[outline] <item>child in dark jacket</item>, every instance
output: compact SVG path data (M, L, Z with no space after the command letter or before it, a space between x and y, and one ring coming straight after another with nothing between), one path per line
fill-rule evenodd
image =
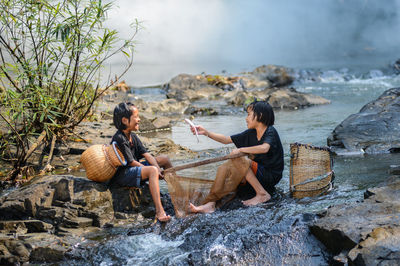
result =
M275 189L275 185L281 180L284 166L283 149L279 135L276 129L273 127L275 118L272 107L266 101L256 101L247 106L247 114L246 121L248 129L236 135L228 136L208 131L201 126L195 126L198 134L205 135L214 140L224 144L234 143L237 148L232 151L231 154L246 153L252 156L251 160L243 157L230 160L222 165L218 168L217 175L212 187L206 199L204 200L203 205L197 206L190 204L189 208L193 212L210 213L215 211L216 201L220 199L229 193L235 191L241 183L246 183L244 187L248 188L248 195L253 194L250 192L255 192L255 196L243 202L243 204L248 206L255 205L268 201ZM195 129L191 127L192 132L195 133Z
M127 166L120 166L117 171L112 180L112 182L122 186L140 187L141 182L145 180L149 180L149 187L156 210L156 219L162 222L166 222L170 220L170 216L166 214L162 205L160 197L159 178L162 178L162 171L160 167L163 167L164 169L172 167L169 158L165 156L161 156L153 157L146 149L138 137L133 131L138 131L140 122L139 111L132 103L120 103L115 107L113 117L114 125L118 130L113 137L111 142L116 142L118 147L122 153L127 162ZM139 161L144 158L145 162Z

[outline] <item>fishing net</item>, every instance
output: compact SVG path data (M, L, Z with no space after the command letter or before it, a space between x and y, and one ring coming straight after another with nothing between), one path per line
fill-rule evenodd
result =
M188 209L190 201L193 205L201 205L208 194L213 184L213 180L202 179L190 177L179 176L174 173L169 173L165 174L165 179L168 185L168 189L175 211L175 217L184 217L190 213Z
M330 155L330 149L326 147L318 147L306 144L292 143L290 146L291 159L290 157L290 190L293 197L297 198L310 197L319 195L326 192L332 188L332 183L334 178L334 174L332 169L333 165L333 162Z
M190 214L189 207L189 202L197 206L212 201L217 202L217 206L224 204L235 196L236 189L245 175L249 167L248 161L243 158L235 158L227 161L218 167L217 173L214 180L190 177L178 176L175 171L167 171L165 175L165 179L168 185L168 189L175 211L175 215L178 217L184 217Z

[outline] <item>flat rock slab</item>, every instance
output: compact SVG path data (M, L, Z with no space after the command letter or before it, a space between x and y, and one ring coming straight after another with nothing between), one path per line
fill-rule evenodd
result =
M16 220L12 221L0 221L0 230L2 231L20 233L31 233L44 232L48 232L52 230L53 229L53 225L39 220Z
M337 255L344 254L349 263L354 263L357 265L376 265L380 263L387 265L398 265L400 248L400 179L397 177L392 177L384 186L368 189L365 194L366 200L352 205L345 204L329 208L325 214L310 226L311 232L332 252Z

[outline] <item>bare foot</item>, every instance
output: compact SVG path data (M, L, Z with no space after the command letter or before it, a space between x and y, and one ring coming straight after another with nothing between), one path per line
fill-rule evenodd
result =
M269 201L271 198L272 197L268 194L257 194L256 196L248 200L244 201L242 201L243 204L247 206L252 206Z
M209 202L203 205L197 206L196 206L191 203L189 203L189 208L192 213L213 213L215 210L215 202Z
M166 222L170 221L171 217L164 212L163 213L157 214L156 215L155 219L156 217L156 221L157 220L161 222Z

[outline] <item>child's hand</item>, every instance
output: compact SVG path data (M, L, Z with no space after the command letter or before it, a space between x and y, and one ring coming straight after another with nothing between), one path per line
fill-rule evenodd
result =
M193 134L195 134L195 131L197 130L198 134L201 135L207 135L207 133L208 133L206 129L200 125L196 125L195 127L196 127L196 130L193 127L190 127Z
M200 141L198 137L198 133L197 128L199 126L194 125L192 121L188 119L184 119L186 123L188 123L190 126L190 130L191 128L192 133L196 135L197 141L198 142Z
M232 150L230 154L233 155L241 153L240 147L239 149L236 149Z
M156 166L158 170L159 175L159 179L164 179L164 173L162 169L158 166Z

